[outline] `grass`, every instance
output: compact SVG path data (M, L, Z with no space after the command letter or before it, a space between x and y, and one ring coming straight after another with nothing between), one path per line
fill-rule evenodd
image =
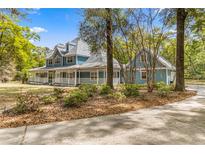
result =
M6 108L8 108L12 106L16 103L16 96L22 93L29 92L33 93L34 94L40 95L44 94L48 94L52 92L54 88L55 87L44 85L36 85L22 84L18 82L12 82L8 83L0 83L0 111Z
M186 79L185 82L187 84L201 85L205 85L205 80L196 80L190 79Z

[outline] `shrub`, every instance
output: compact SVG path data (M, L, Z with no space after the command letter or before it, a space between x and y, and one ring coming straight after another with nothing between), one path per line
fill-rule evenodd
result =
M56 98L52 96L48 95L50 96L46 96L42 97L42 101L44 102L44 104L48 105L46 104L51 104L55 102L56 100Z
M102 95L108 95L111 91L111 87L107 85L103 84L105 85L101 85L99 88L99 93Z
M11 109L4 112L5 113L20 114L21 114L37 111L39 108L38 104L39 100L38 96L33 95L29 93L24 93L26 94L22 94L18 96L17 97L17 102L15 106Z
M167 97L168 95L171 91L171 86L167 85L163 85L165 86L160 86L162 87L158 88L158 92L157 92L160 97Z
M160 88L166 86L165 82L161 81L156 83L155 83L154 87L158 90Z
M125 84L123 90L124 95L128 97L132 96L133 97L139 96L139 86L136 84Z
M58 99L62 99L63 97L64 90L61 88L54 88L53 94L55 98L56 97Z
M126 97L123 93L119 92L114 92L110 94L109 95L110 98L114 98L116 100L121 101L125 99L126 99Z
M87 93L88 96L91 97L97 92L97 86L92 84L83 84L79 86L79 89Z
M67 107L78 107L82 104L86 102L88 100L88 96L86 92L81 90L76 90L72 92L71 92L69 96L67 96L64 100L64 106Z

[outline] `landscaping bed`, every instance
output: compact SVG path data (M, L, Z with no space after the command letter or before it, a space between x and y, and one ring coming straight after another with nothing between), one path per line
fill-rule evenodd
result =
M69 99L65 100L60 97L65 97L60 95L56 101L52 103L32 102L33 103L39 103L38 109L20 114L11 113L9 112L5 114L1 113L0 116L0 128L16 127L28 125L32 125L41 124L59 121L70 120L85 118L94 117L98 116L105 115L117 114L144 108L148 108L154 106L164 105L170 103L182 100L197 94L193 91L177 92L172 91L165 95L163 93L159 95L158 91L156 91L149 93L139 89L139 93L130 94L136 97L121 97L121 94L116 93L115 97L108 95L106 87L102 87L100 94L95 94L86 98L86 102L76 106L75 103L73 105L73 100L76 100L77 97L80 103L78 92L74 96L75 91L69 93ZM68 91L64 91L62 95L67 95ZM134 89L136 87L128 87L128 89ZM61 91L56 91L59 93ZM46 99L49 100L53 99Z

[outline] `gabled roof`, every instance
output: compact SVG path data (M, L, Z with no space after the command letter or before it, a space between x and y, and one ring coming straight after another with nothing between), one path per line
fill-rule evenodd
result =
M60 52L59 53L62 57L65 53L66 52L66 48L65 45L61 44L57 44L54 48L53 50L49 50L46 54L46 59L51 58L56 52Z
M68 53L65 54L65 56L75 55L90 56L90 53L91 51L87 43L82 40L83 39L77 38L71 41L71 42L73 46L73 48L72 46Z
M175 70L176 69L174 65L173 65L167 60L163 57L158 54L157 57L157 61L165 67L171 70ZM138 54L137 52L136 58L135 56L134 60L137 60L138 57L140 57L143 51L142 49ZM153 53L147 50L144 51L151 54Z
M47 59L52 57L57 51L63 56L70 56L77 55L88 56L86 57L90 56L90 49L87 43L83 41L83 40L79 38L75 38L75 39L70 42L69 42L65 44L57 44L54 48L54 49L49 51L46 55L46 57ZM67 45L69 46L68 51L67 49Z
M107 57L106 52L102 51L100 51L96 53L92 53L90 57L88 58L86 62L80 65L79 64L79 68L93 68L102 67L106 67L107 65ZM113 58L113 67L116 68L120 68L120 66L116 59Z
M163 57L159 55L158 54L157 58L159 62L160 62L169 69L172 70L176 70L175 66L173 65L167 60Z

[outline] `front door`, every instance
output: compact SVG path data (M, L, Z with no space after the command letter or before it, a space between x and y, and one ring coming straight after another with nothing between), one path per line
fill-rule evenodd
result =
M54 83L55 79L55 71L49 71L48 80L49 84L53 85L52 84Z

